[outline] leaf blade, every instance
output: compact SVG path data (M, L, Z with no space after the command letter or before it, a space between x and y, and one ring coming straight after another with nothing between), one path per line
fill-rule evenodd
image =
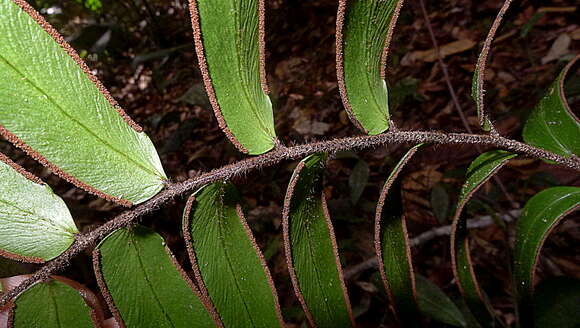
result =
M286 257L295 292L299 299L311 325L317 327L354 327L354 320L343 277L334 234L323 191L322 177L327 154L314 154L302 160L295 169L286 194L283 213L283 233Z
M340 0L337 18L336 49L337 73L341 97L350 119L358 128L372 135L381 133L387 130L389 126L388 95L387 87L384 78L384 68L388 46L403 0L390 0L386 1L374 0L354 0L350 1Z
M529 144L555 153L563 156L570 157L580 156L580 121L574 115L567 101L564 89L564 81L569 71L580 59L580 54L571 61L565 67L551 86L544 97L533 110L524 126L523 135L524 141Z
M118 322L122 322L128 327L189 327L193 325L197 327L212 327L219 324L219 320L215 315L211 307L176 262L161 236L142 226L136 226L130 230L125 228L119 229L103 239L93 253L94 268L100 288L104 295L111 310Z
M4 36L0 43L0 134L60 176L80 187L101 197L126 205L143 202L162 189L166 178L153 144L134 122L130 120L76 53L46 21L23 0L1 0L0 5L0 30Z
M532 297L534 289L535 271L541 248L550 231L569 213L580 207L580 188L560 186L546 189L533 196L525 205L521 216L516 225L516 241L514 249L514 280L516 287L518 313L523 314L520 318L522 325L531 324L532 316Z
M483 324L490 324L493 320L493 312L491 306L487 300L477 281L471 261L469 250L467 223L461 216L462 210L474 193L511 159L518 155L500 150L493 150L485 153L477 157L470 165L466 174L466 180L460 192L458 204L454 214L451 232L451 255L453 272L460 290L468 307Z
M361 159L357 161L349 177L349 186L351 190L351 200L352 204L357 204L368 182L370 172L367 162Z
M443 292L439 287L423 276L416 274L417 301L418 307L421 313L439 322L458 327L466 327L467 323L461 312L457 307Z
M284 326L275 289L267 266L246 222L238 202L239 198L233 185L220 182L205 186L199 190L189 199L183 219L183 230L189 256L193 266L197 282L203 295L211 299L225 327L265 327Z
M379 270L387 292L401 323L412 325L418 325L418 320L416 316L417 308L415 278L413 272L413 267L410 255L410 244L406 228L405 218L402 209L402 202L400 192L400 183L397 178L399 174L423 144L419 144L411 148L399 161L392 170L383 187L377 206L375 221L375 248L377 255Z
M508 10L512 0L505 0L489 31L477 61L472 82L472 97L475 101L480 126L485 131L489 131L493 129L493 127L488 115L485 111L484 95L485 71L487 62L487 58L491 48L491 44L507 10Z
M63 200L52 192L51 188L0 153L0 254L10 258L31 262L43 262L55 258L71 246L78 231L70 213Z
M189 0L197 55L205 86L220 127L233 144L242 152L252 154L261 154L273 148L276 143L272 106L265 81L264 64L264 0L252 0L248 1L232 0L213 2L209 1Z
M102 325L103 314L95 302L90 306L86 298L89 298L96 302L96 297L88 289L84 288L77 283L64 278L54 277L55 279L48 282L38 283L25 291L16 298L14 307L12 310L12 327L16 328L37 327L57 328L74 327L92 327L94 324L98 326Z

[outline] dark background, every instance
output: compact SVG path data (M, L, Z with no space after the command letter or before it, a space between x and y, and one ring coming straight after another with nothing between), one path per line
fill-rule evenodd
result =
M53 1L30 1L64 35L133 119L140 124L155 143L167 174L176 182L245 157L234 149L219 129L203 88L194 50L188 8L185 0ZM278 136L287 145L361 134L347 118L339 96L335 67L334 36L337 0L266 0L266 65ZM521 140L522 123L561 69L580 49L580 13L577 1L515 1L508 13L494 43L488 65L486 106L502 135ZM466 132L453 103L440 66L425 53L434 48L418 0L408 0L403 7L390 49L387 70L391 116L400 129ZM380 189L390 170L409 145L393 145L356 153L342 152L328 162L326 191L344 268L348 270L359 263L374 257L373 235L374 213ZM407 168L402 179L403 199L411 237L449 222L466 167L478 155L473 146L433 146L418 154ZM425 2L438 44L453 51L442 59L449 68L450 81L473 131L478 132L474 101L470 98L472 75L480 46L503 1L446 0ZM305 318L291 287L281 245L281 208L287 184L296 163L287 162L234 180L244 198L245 213L274 276L286 322L298 328ZM580 185L578 173L520 156L498 174L511 199L494 183L487 183L466 208L465 215L473 217L484 215L501 216L522 206L535 193L551 185ZM473 256L479 281L506 325L514 325L509 265L513 226L500 224L473 231ZM61 180L0 138L0 150L49 183L68 205L81 231L90 231L122 210ZM542 254L538 272L540 279L562 275L580 278L580 222L576 213L559 225L548 239ZM347 282L354 310L360 327L393 326L385 292L376 269L359 272ZM454 299L459 296L451 273L448 237L438 237L412 249L415 271L429 278ZM161 233L187 269L188 265L179 228L185 199L178 199L140 221ZM97 291L88 252L74 260L64 274ZM580 75L572 73L566 88L572 108L579 114ZM353 200L353 189L363 186L362 197ZM35 266L10 264L28 272Z

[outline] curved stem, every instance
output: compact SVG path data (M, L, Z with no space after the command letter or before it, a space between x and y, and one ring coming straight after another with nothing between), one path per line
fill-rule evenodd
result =
M172 199L210 183L227 179L278 164L282 161L298 159L317 152L333 152L345 150L362 149L399 143L470 144L494 147L540 159L548 159L558 164L580 172L580 159L576 157L568 158L513 140L508 139L495 135L484 135L419 131L397 131L371 136L361 136L342 138L310 143L291 147L280 146L268 153L236 162L200 175L180 183L172 183L164 190L148 201L130 210L125 211L91 232L79 234L72 246L59 256L46 264L27 279L14 288L8 291L0 297L0 308L4 307L14 298L29 287L37 282L45 280L51 275L67 267L71 259L84 250L94 245L109 234L117 229L131 225L140 217L157 209Z

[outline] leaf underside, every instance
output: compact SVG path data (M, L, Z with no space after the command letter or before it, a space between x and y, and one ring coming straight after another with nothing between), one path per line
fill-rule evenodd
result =
M490 131L492 126L487 114L484 109L484 100L485 92L484 88L485 78L485 72L488 56L491 48L491 44L507 10L508 10L512 0L505 0L505 1L494 21L484 42L483 47L479 55L472 81L472 98L475 100L479 123L483 130Z
M220 126L235 145L241 150L250 154L260 154L274 148L276 136L274 129L272 105L268 96L265 92L265 83L261 79L262 59L259 51L262 46L259 20L263 14L263 0L226 0L220 1L190 0L197 52L206 88Z
M92 310L83 299L77 290L65 283L56 280L52 280L48 282L36 284L19 295L15 302L15 307L13 310L13 328L57 328L80 327L93 327L93 322L91 314Z
M402 0L340 0L337 27L337 67L339 84L343 101L351 119L366 132L372 135L381 133L387 130L389 126L388 93L383 74L384 65L383 58L389 37L394 27Z
M413 326L418 324L415 283L412 263L410 257L410 247L403 212L400 185L398 175L422 145L421 144L412 148L406 153L392 170L383 187L376 210L375 227L375 245L379 263L379 269L384 283L398 316L400 322Z
M204 187L195 193L190 200L184 215L184 234L198 284L203 294L208 295L215 307L225 327L278 327L283 325L277 297L268 268L238 205L239 197L233 185L219 182Z
M580 121L575 117L570 108L564 93L564 81L568 72L580 58L580 54L566 66L559 75L555 82L551 85L547 93L539 103L533 110L525 124L523 132L523 137L525 142L533 146L547 150L566 157L576 156L580 156Z
M214 327L215 323L200 299L200 294L178 266L172 255L166 247L163 238L156 233L142 226L137 226L130 229L120 229L107 236L99 245L94 254L95 268L103 294L107 296L109 306L116 317L124 322L126 327Z
M145 134L134 129L136 125L120 115L120 110L101 85L91 79L87 68L70 47L44 19L22 0L0 0L0 101L0 133L60 176L99 196L125 204L142 202L150 198L162 189L166 177L153 144Z
M53 193L49 186L30 180L19 172L24 170L14 164L10 165L2 160L4 156L0 154L0 253L14 259L36 262L46 261L56 257L66 250L74 241L74 236L78 231L69 211L62 199Z
M488 325L492 323L492 313L491 306L479 286L476 279L469 252L468 233L466 219L461 216L462 210L474 193L511 159L518 155L501 150L493 150L485 153L477 157L470 165L466 174L466 180L460 192L458 203L453 220L451 235L451 251L453 271L463 296L468 307L483 324Z
M312 326L321 327L353 327L352 311L347 296L337 251L335 237L326 206L323 193L323 181L324 164L327 154L313 154L301 161L293 174L285 199L283 218L283 231L287 260L295 291L300 300L310 322Z
M550 232L563 217L580 206L580 187L559 186L546 189L533 196L526 204L516 226L516 240L514 248L514 282L516 286L518 310L523 327L531 326L532 298L535 270L542 245Z

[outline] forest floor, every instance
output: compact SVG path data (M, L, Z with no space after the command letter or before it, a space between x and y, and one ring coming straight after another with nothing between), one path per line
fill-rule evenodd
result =
M94 13L72 2L65 5L42 0L43 8L60 8L61 13L47 17L75 47L131 117L140 124L155 143L168 176L177 182L246 157L235 150L219 128L204 91L193 45L189 14L183 1L149 1L146 6L140 1L117 1ZM391 44L386 72L391 114L399 129L467 132L457 111L459 107L473 131L478 132L475 104L470 96L472 75L481 44L503 1L444 0L426 2L430 23L459 102L453 102L418 0L405 3ZM335 68L335 38L336 0L267 0L266 65L278 137L287 145L361 134L348 119L340 99ZM519 1L508 12L493 44L486 75L486 105L501 135L521 140L521 129L528 114L568 60L580 51L580 8L575 0ZM337 153L328 163L325 188L343 265L350 274L347 286L360 327L394 326L392 316L387 315L388 301L377 271L369 268L353 272L351 268L374 257L373 228L376 203L383 183L394 164L410 145L395 145L366 151ZM403 199L410 238L449 223L466 168L479 152L471 146L432 146L419 153L405 170L402 183ZM292 290L281 243L281 206L295 162L289 162L234 180L243 197L246 216L273 274L288 327L299 327L305 317ZM538 161L519 157L497 174L508 193L504 193L495 181L486 184L464 211L468 217L501 216L518 211L533 194L551 185L580 185L579 174ZM512 223L494 224L472 231L473 258L479 281L504 323L515 324L510 277L510 246L513 241L513 219ZM81 230L88 232L122 210L117 206L92 196L59 179L4 141L0 141L1 150L46 181L64 198ZM561 275L580 278L580 214L573 214L552 232L543 250L538 272L540 279ZM455 299L459 294L452 275L448 237L436 237L411 248L416 272L429 278ZM188 263L179 228L185 199L178 199L141 221L161 233L187 269ZM98 291L87 253L74 260L72 265L64 274ZM569 85L570 94L580 94L580 75L572 72ZM569 97L577 116L580 112L580 96ZM34 265L23 265L24 270L34 270ZM359 199L354 190L363 188Z

